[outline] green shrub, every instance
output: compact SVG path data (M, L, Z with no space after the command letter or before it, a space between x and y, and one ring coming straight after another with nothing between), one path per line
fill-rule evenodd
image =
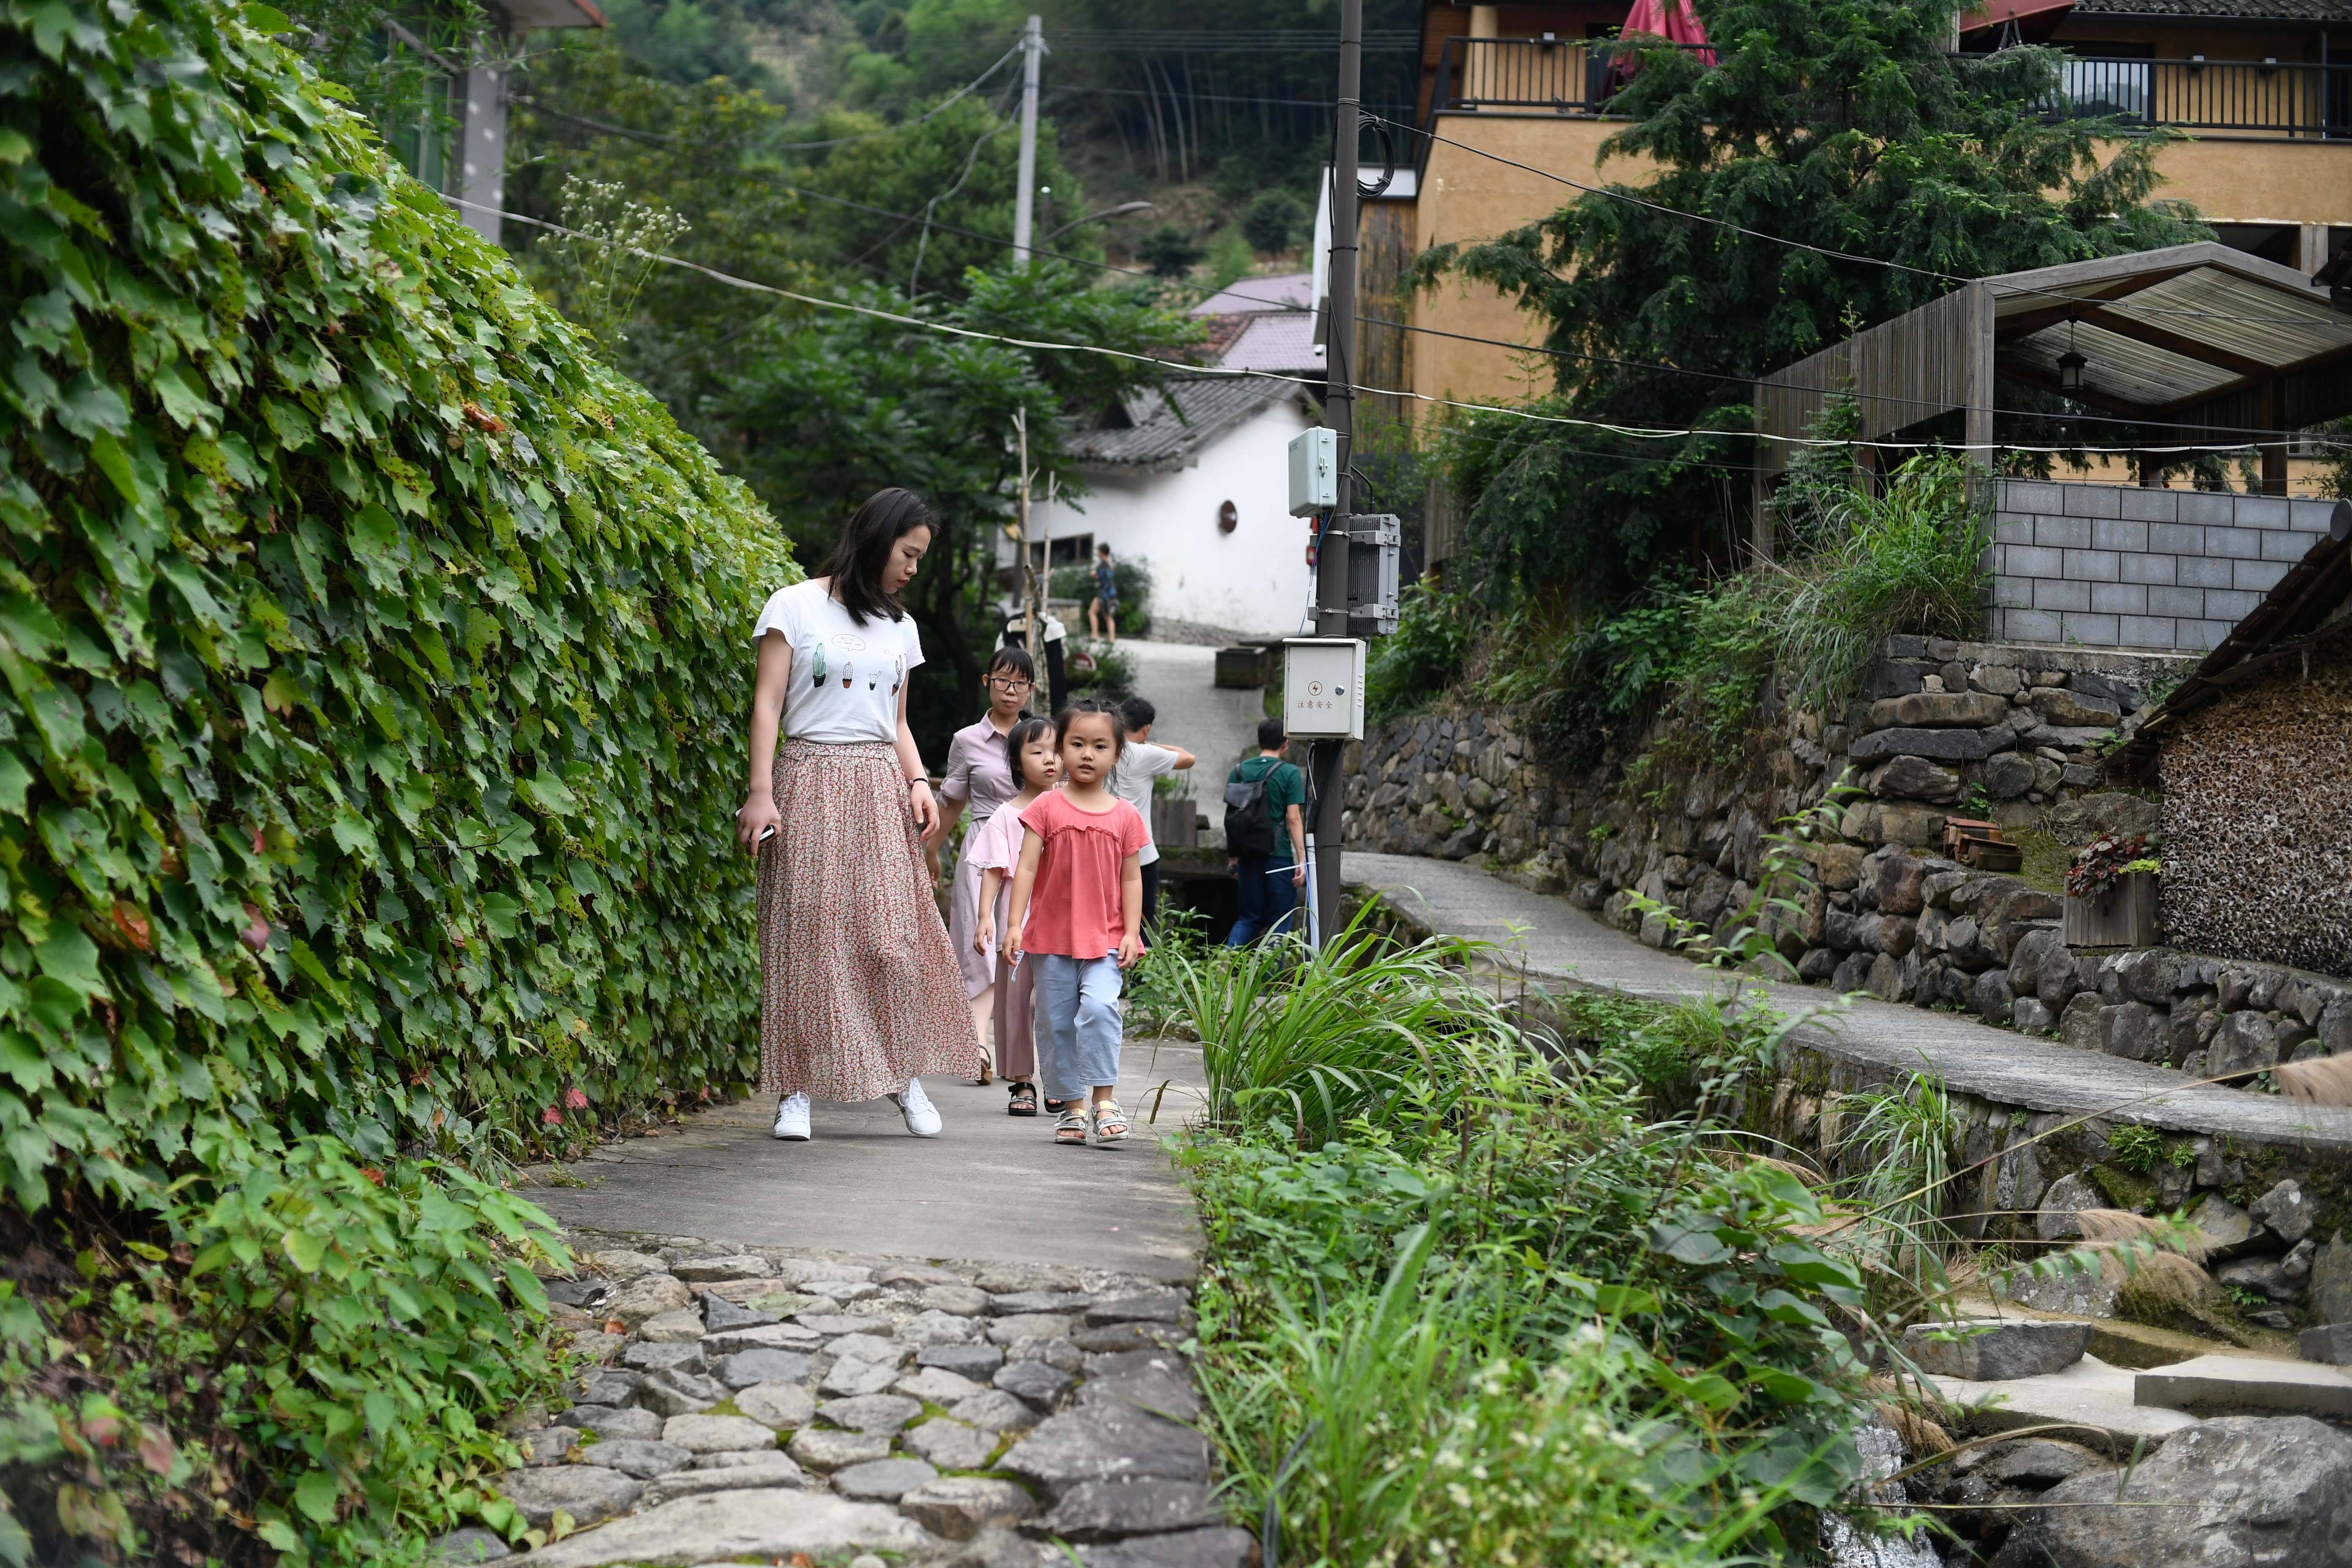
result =
M2167 1154L2164 1139L2157 1130L2142 1124L2132 1123L2115 1128L2106 1139L2110 1161L2124 1170L2141 1176L2150 1175Z
M1072 695L1086 695L1107 700L1119 700L1134 694L1136 688L1136 669L1132 656L1108 643L1091 643L1070 648L1065 662L1067 687Z
M436 195L406 177L289 49L202 0L162 0L65 26L21 11L6 23L4 287L21 345L0 461L0 666L10 692L0 714L0 1182L26 1211L76 1183L142 1203L171 1174L219 1168L250 1134L331 1132L379 1162L399 1146L450 1151L462 1130L545 1146L596 1115L740 1080L753 1061L758 985L731 829L751 622L764 594L795 575L761 509L640 390L612 373Z
M530 1205L453 1168L414 1162L365 1169L332 1139L313 1139L239 1163L215 1197L170 1202L157 1235L169 1247L134 1240L85 1251L75 1289L45 1301L25 1300L0 1283L0 1384L9 1414L0 1427L0 1476L39 1562L73 1562L75 1542L111 1561L184 1561L247 1556L245 1531L292 1563L415 1561L424 1538L473 1517L520 1526L508 1506L484 1499L480 1479L519 1460L496 1422L516 1402L554 1393L557 1368L538 1331L546 1299L526 1263L563 1258L550 1220ZM190 1504L192 1488L216 1500L221 1511ZM0 1515L0 1561L26 1562L9 1553Z
M1404 594L1395 633L1371 643L1366 674L1367 716L1378 721L1411 712L1441 694L1458 677L1469 645L1471 622L1461 606L1445 598L1432 581L1425 580Z

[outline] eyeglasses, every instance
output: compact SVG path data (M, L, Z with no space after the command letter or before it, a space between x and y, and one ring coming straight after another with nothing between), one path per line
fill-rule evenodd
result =
M1034 685L1032 679L1016 676L998 676L992 675L988 678L988 685L1007 691L1029 689Z

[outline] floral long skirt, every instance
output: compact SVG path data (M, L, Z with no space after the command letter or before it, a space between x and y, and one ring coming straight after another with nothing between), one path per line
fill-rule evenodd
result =
M761 851L758 868L759 932L763 971L761 1090L779 1097L800 1091L830 1101L866 1100L901 1089L912 1077L977 1078L980 1050L961 976L934 898L895 751L887 742L831 744L787 740L774 764L773 795L783 826Z

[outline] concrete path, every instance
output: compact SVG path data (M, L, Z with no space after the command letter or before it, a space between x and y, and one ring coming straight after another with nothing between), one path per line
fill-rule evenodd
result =
M1192 751L1198 758L1195 795L1205 800L1215 796L1233 763L1255 751L1256 725L1265 715L1261 690L1218 689L1213 683L1214 648L1198 646L1124 639L1117 646L1136 662L1136 693L1151 700L1158 710L1153 740Z
M2245 1140L2352 1153L2352 1111L2300 1107L2279 1098L2214 1086L2190 1088L2179 1071L2066 1047L1951 1014L1858 997L1801 1033L1804 1044L1833 1057L1888 1068L1917 1069L1924 1062L1951 1087L2000 1103L2070 1115L2107 1114L2172 1131L2226 1133ZM1581 985L1664 1001L1731 989L1732 977L1647 948L1556 896L1529 893L1475 868L1456 862L1350 851L1343 862L1349 888L1379 890L1407 917L1438 932L1489 941L1504 950L1498 957L1538 984ZM1838 1000L1824 988L1747 981L1746 989L1787 1014L1821 1009Z
M612 1142L560 1173L545 1166L528 1173L532 1197L564 1225L609 1233L728 1238L743 1244L875 1256L995 1263L1056 1262L1180 1281L1193 1275L1199 1240L1191 1201L1160 1143L1198 1111L1201 1080L1198 1047L1184 1042L1131 1038L1123 1052L1120 1098L1136 1128L1128 1144L1102 1151L1054 1146L1049 1118L1008 1118L1005 1089L934 1079L925 1082L946 1123L939 1139L913 1139L888 1101L815 1107L812 1142L784 1144L769 1136L773 1104L758 1099L698 1113L667 1134Z

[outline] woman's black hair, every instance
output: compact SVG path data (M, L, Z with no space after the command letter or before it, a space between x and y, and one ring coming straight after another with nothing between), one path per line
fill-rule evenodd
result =
M988 673L992 674L1000 670L1010 670L1034 684L1035 669L1034 661L1025 649L1016 645L1008 644L994 650L988 667Z
M1126 722L1118 705L1089 698L1080 698L1055 714L1055 721L1057 750L1063 744L1072 722L1078 716L1101 716L1109 720L1112 729L1116 754L1122 754L1126 742Z
M917 528L936 528L933 513L919 498L903 488L890 487L875 493L857 509L845 528L826 568L832 592L850 616L854 625L862 626L870 618L902 619L906 612L881 586L882 571L897 541Z
M1006 746L1010 773L1017 790L1029 787L1022 760L1023 752L1029 743L1042 734L1054 732L1055 725L1045 719L1032 715L1018 720L1007 732L1004 741Z

